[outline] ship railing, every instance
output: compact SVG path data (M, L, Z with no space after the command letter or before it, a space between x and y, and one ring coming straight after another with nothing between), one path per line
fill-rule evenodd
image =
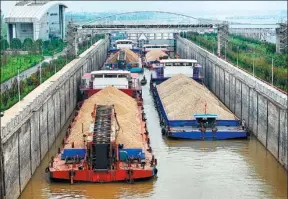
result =
M118 85L120 84L114 85L108 84L104 84L102 85L96 85L91 88L92 89L101 89L105 88L109 86L112 86L116 88L122 89L126 89L130 88L126 85Z

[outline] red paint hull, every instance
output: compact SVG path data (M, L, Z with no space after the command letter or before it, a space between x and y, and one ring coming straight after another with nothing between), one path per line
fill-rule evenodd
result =
M82 170L75 172L75 176L73 178L74 181L91 182L99 183L100 182L108 182L125 181L130 179L126 170L111 170L104 172L95 172L91 170ZM142 179L149 178L153 177L153 173L152 170L133 170L132 179L136 180L138 179ZM69 171L55 171L50 173L50 177L54 179L58 179L70 181L70 178Z

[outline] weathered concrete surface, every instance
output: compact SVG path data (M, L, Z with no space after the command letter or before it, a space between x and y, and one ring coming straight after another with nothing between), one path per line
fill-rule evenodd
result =
M47 122L47 115L48 111L47 106L47 102L45 102L40 109L40 142L40 154L41 160L43 159L48 150L48 139Z
M31 124L31 152L33 152L33 154L31 157L31 172L34 173L34 172L39 164L40 164L40 151L41 149L39 139L40 141L40 120L39 115L40 115L39 111L35 111L31 116L30 120Z
M240 119L244 119L250 131L252 131L259 140L274 156L287 170L288 168L288 160L287 156L288 146L287 123L287 95L279 91L256 78L248 74L242 70L219 58L213 54L207 51L188 40L178 37L177 40L177 51L181 58L196 58L199 63L203 66L203 74L205 78L204 84Z
M30 150L31 144L31 131L30 124L31 126L30 119L28 119L22 126L18 136L19 138L19 164L20 170L19 168L20 180L20 184L21 192L23 191L25 187L32 175L31 172L31 148Z
M262 95L258 95L258 119L259 117L257 124L258 122L258 132L257 136L260 142L265 146L267 146L267 142L266 144L267 138L267 122L268 114L267 116L268 111L268 107L267 106L268 102L266 98L265 99Z
M5 177L5 181L6 193L7 199L10 198L18 198L20 190L20 186L19 165L19 160L18 162L19 154L19 132L22 130L20 129L13 134L7 142L3 144L4 165Z
M1 132L3 149L4 163L4 169L6 193L6 198L11 199L18 198L38 166L55 140L58 134L75 108L76 104L77 89L80 84L82 74L86 72L90 72L91 69L96 70L103 65L106 58L108 45L108 40L100 40L89 49L83 53L64 67L58 72L30 93L22 100L6 111L4 117L1 118ZM94 61L90 60L94 57Z
M48 109L47 118L47 123L48 139L48 147L50 150L50 148L55 140L56 136L55 131L55 111L57 111L54 106L54 104L53 97L52 97L48 99L47 104Z

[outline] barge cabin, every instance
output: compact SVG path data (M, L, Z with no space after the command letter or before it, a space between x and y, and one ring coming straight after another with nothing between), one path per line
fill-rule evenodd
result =
M163 59L158 62L159 63L154 63L151 75L151 82L158 84L159 84L168 79L176 75L181 74L182 74L191 78L201 83L203 78L200 73L201 65L197 64L197 61L192 59Z
M168 46L169 48L168 44L147 44L143 46L142 51L144 54L145 54L150 51L153 50L158 49L156 50L161 50L166 53L167 51L168 53Z
M128 48L128 49L132 49L134 48L134 44L132 40L127 40L127 39L125 40L116 40L115 43L117 49Z
M86 99L93 95L93 94L98 92L104 88L111 85L112 86L120 90L130 96L135 98L140 102L138 103L142 102L142 92L141 85L139 79L139 75L136 73L132 73L128 71L114 70L101 70L99 71L92 71L91 73L87 73L83 75L80 89L82 93L83 98Z

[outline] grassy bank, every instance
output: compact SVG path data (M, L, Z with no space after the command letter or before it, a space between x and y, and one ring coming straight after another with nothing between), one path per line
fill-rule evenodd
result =
M49 63L46 62L42 63L41 68L41 78L42 82L40 82L40 72L39 70L28 78L20 82L20 89L21 99L23 98L38 86L53 75L60 70L68 63L74 59L74 57L68 57L65 55L63 56L59 56L57 59L53 60ZM11 107L19 101L18 90L18 84L17 79L15 79L12 85L11 89L8 90L2 93L1 98L2 103L1 104L1 111L5 111ZM98 35L97 37L95 36L92 41L94 43L105 36L100 36ZM82 47L83 52L90 46L86 44L86 45ZM16 72L17 74L17 69Z
M221 54L230 62L237 66L237 65L251 73L253 73L253 64L254 66L254 75L259 78L270 83L271 83L272 79L272 59L274 64L273 71L273 84L277 87L287 92L288 90L287 79L288 61L288 57L287 53L279 54L276 53L276 45L271 43L256 40L234 35L230 35L230 40L225 50L224 46L221 50ZM199 33L189 33L185 36L182 32L181 35L197 44L215 54L217 53L217 34L213 33L197 34Z
M8 56L4 55L2 58L1 73L1 83L2 83L13 77L17 75L19 68L19 72L21 72L30 68L36 65L42 61L43 61L44 57L41 55L24 55Z

